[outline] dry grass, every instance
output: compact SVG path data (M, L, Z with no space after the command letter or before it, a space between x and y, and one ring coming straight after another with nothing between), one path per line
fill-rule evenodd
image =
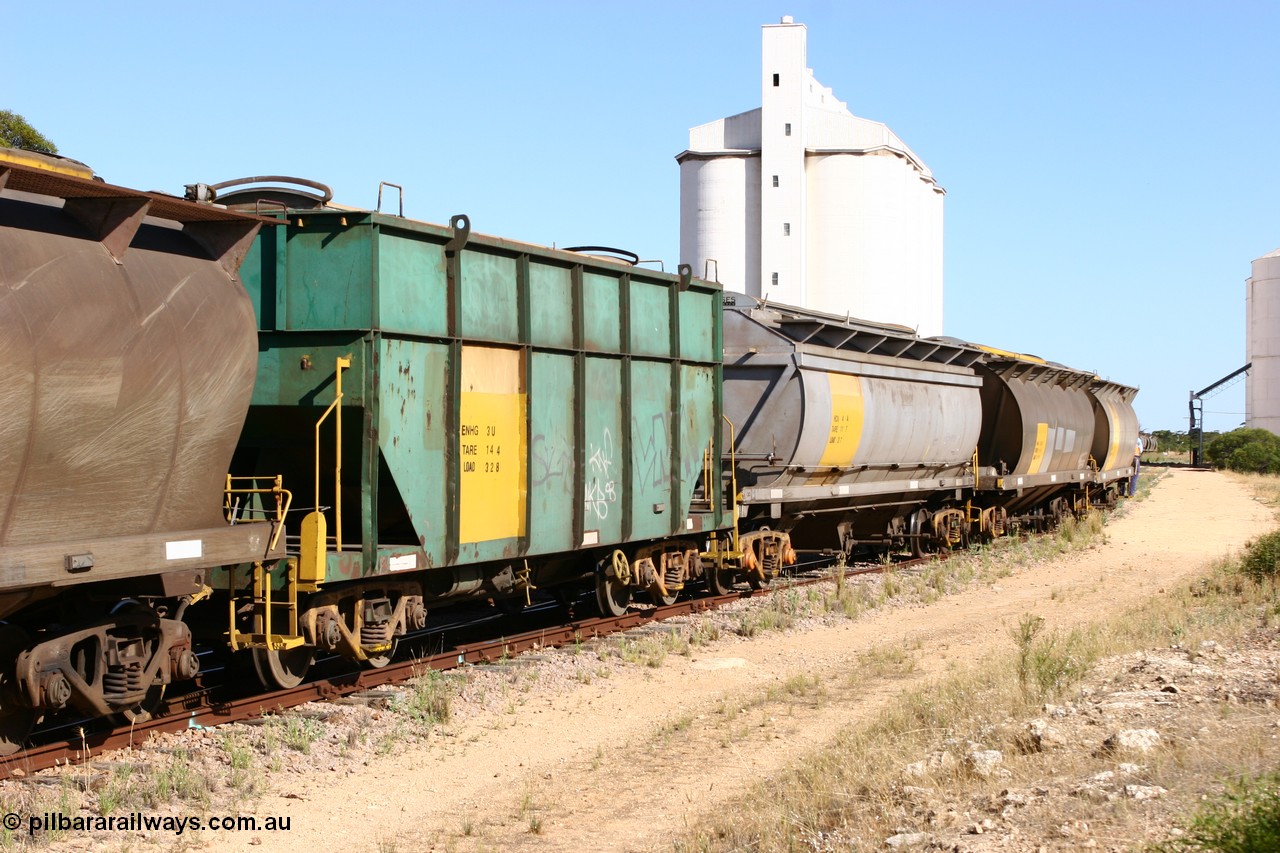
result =
M1254 583L1239 574L1234 564L1223 561L1209 567L1203 579L1132 609L1120 618L1069 632L1045 631L1043 621L1032 613L1009 627L1009 648L972 667L908 693L868 724L839 734L829 748L801 757L790 770L743 797L743 803L691 829L676 845L681 851L878 849L895 833L944 830L970 818L936 802L940 788L951 802L998 805L1011 789L1046 778L1087 777L1115 764L1087 751L1040 753L1026 748L1026 721L1043 713L1044 704L1070 696L1099 660L1137 650L1162 647L1199 648L1202 642L1240 636L1259 627L1274 628L1280 616L1280 594L1275 583ZM1229 738L1195 737L1200 729L1176 731L1146 762L1135 782L1194 792L1210 790L1225 771L1261 773L1276 750L1270 716L1224 706L1206 709L1212 715L1235 715ZM1092 822L1093 832L1117 839L1143 839L1145 813L1123 801L1102 805L1082 795L1040 810L1024 807L1045 837L1063 838L1075 826ZM1101 520L1087 519L1044 542L1024 541L962 557L951 578L999 576L992 551L1015 561L1035 562L1094 541L1101 531ZM962 758L974 745L1000 750L1007 756L1000 778L985 778L970 771ZM870 660L883 662L883 675L853 672L851 684L894 674L912 666L909 654L881 649ZM1268 478L1257 487L1267 502L1280 505L1280 479ZM904 775L909 764L922 776ZM924 586L936 589L938 582L930 578Z
M1224 471L1223 474L1231 479L1244 484L1254 493L1255 499L1274 510L1280 508L1280 477L1274 475L1242 473Z
M402 702L392 706L393 710L405 711L410 719L422 729L427 730L449 721L452 714L452 702L461 685L459 679L448 679L436 670L428 670L426 673L411 680L405 685L408 689Z
M0 808L7 814L16 814L22 816L40 816L48 813L75 814L87 798L88 780L86 775L82 780L64 776L55 785L44 785L32 784L10 789L0 796ZM54 830L31 837L28 833L28 827L25 820L16 831L0 825L0 849L21 849L31 847L41 847L66 839L68 832Z
M622 635L614 644L615 653L623 662L654 668L661 667L669 654L690 655L693 642L694 627L688 625L680 625L667 629L659 629L654 632L639 636Z
M803 757L794 768L743 800L750 805L733 809L689 833L677 846L682 850L818 850L864 844L875 848L894 833L938 828L921 824L921 810L912 806L921 786L945 786L951 799L969 802L1000 797L1000 791L1049 775L1086 776L1108 766L1092 755L1025 754L1025 726L1018 722L1040 715L1045 701L1060 701L1099 659L1137 649L1178 644L1194 649L1201 641L1255 628L1262 613L1274 620L1278 598L1275 586L1241 585L1219 566L1207 581L1133 610L1116 621L1073 632L1045 632L1031 615L1011 629L1010 649L969 669L908 693L870 724L839 735L831 747ZM1222 772L1223 766L1260 769L1257 757L1274 751L1272 729L1263 725L1244 727L1225 745L1200 745L1190 736L1170 738L1171 745L1149 759L1143 782L1172 789L1187 786L1186 777L1204 780ZM1005 752L1007 776L990 780L970 773L961 758L971 743ZM1045 814L1048 836L1064 821L1097 821L1095 804L1081 800L1076 814ZM894 651L885 661L887 675L910 665L909 656ZM904 778L904 768L922 759L927 766L920 780Z

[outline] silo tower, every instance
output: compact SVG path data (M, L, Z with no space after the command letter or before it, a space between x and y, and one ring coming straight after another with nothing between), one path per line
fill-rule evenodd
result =
M912 326L923 336L942 334L944 192L924 162L885 124L856 116L807 68L807 27L785 16L780 23L762 27L761 107L690 129L689 148L676 157L681 169L681 261L692 265L695 273L719 280L728 290L830 313Z
M1252 362L1252 369L1246 380L1246 426L1266 429L1280 435L1280 248L1252 262L1252 275L1246 282L1246 337L1247 361Z

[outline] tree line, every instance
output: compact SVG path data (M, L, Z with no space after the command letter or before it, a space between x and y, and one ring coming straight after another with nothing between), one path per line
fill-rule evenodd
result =
M1280 436L1264 429L1243 427L1227 432L1207 431L1203 433L1204 451L1204 462L1213 467L1243 472L1280 474ZM1156 448L1161 452L1186 453L1198 444L1197 434L1184 431L1154 430L1148 434L1155 439Z

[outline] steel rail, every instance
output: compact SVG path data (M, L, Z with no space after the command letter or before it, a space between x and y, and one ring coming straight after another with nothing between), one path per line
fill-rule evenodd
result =
M107 731L78 730L74 738L61 738L17 752L0 760L0 779L26 775L60 765L84 764L106 752L141 746L154 734L218 726L282 711L313 701L328 701L385 685L403 683L429 670L444 671L470 665L495 663L523 653L603 637L680 616L700 614L782 588L774 585L757 590L739 590L724 595L692 598L645 610L631 611L621 616L582 619L500 638L460 644L438 653L391 663L382 668L350 671L317 678L290 689L257 694L248 697L220 700L214 695L218 687L210 686L164 701L166 712L148 721ZM885 564L846 567L845 577L883 572ZM801 586L834 579L831 573L789 579L789 586ZM895 570L925 561L912 560L891 564Z

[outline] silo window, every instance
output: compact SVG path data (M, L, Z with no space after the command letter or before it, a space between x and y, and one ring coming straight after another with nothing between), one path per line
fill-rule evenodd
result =
M779 186L779 175L772 175L772 186L776 188Z
M783 223L783 236L790 236L791 232L791 227L790 223Z
M772 85L777 88L780 84L780 75L776 73L772 75Z
M789 122L784 125L784 134L788 137L792 135L792 126Z
M777 272L773 272L771 278L773 286L777 286L779 282L779 275Z

